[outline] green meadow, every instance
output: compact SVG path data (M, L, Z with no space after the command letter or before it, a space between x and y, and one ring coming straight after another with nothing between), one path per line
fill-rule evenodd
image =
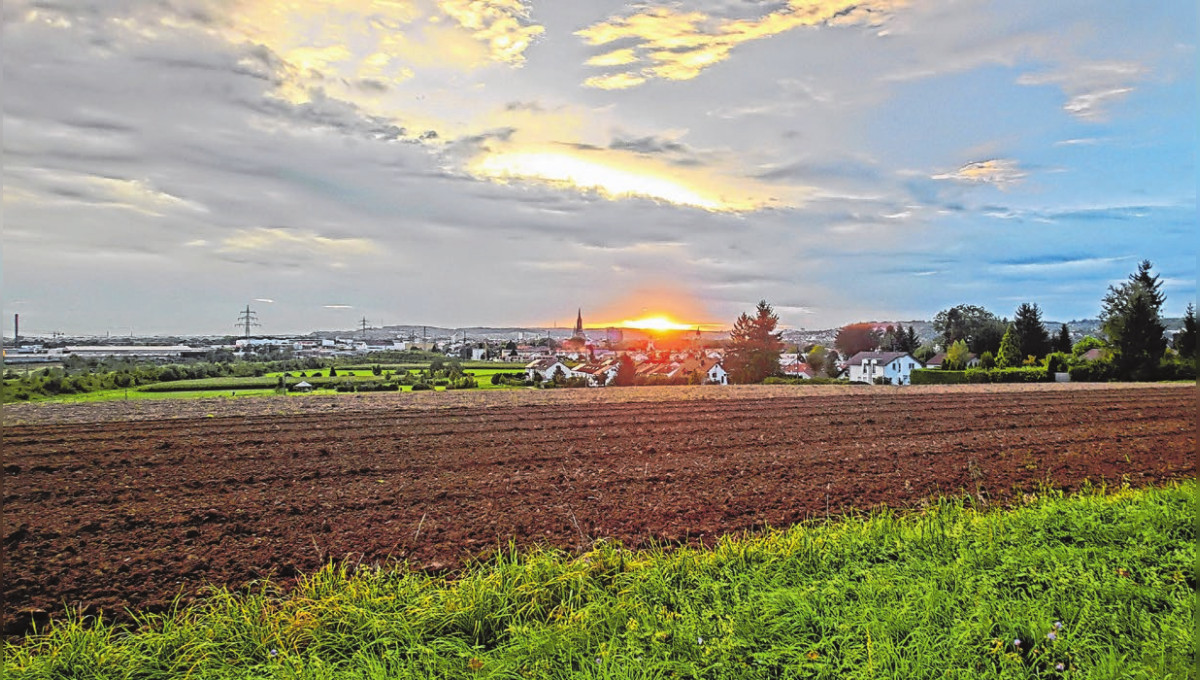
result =
M259 376L202 378L167 381L131 387L52 395L33 394L28 400L56 403L97 402L142 399L176 399L263 396L275 395L279 377L285 376L285 372L272 372ZM386 382L390 377L408 373L414 376L429 368L429 364L382 364L380 376L373 373L373 365L356 365L336 368L337 376L330 377L328 368L287 372L285 379L289 386L305 380L313 385L315 393L334 394L336 384ZM479 385L475 389L519 389L510 385L493 385L490 381L492 375L497 373L508 374L523 372L521 365L486 362L466 362L461 366L464 373L473 376ZM412 385L401 385L399 391L411 391ZM299 393L290 392L287 396L303 396ZM444 390L445 386L434 386L435 390Z
M1010 509L977 510L966 498L941 498L922 510L900 513L885 510L724 539L715 547L632 550L600 543L584 554L508 548L486 562L468 565L453 577L431 576L401 568L330 565L285 593L263 582L244 592L216 590L204 599L162 615L140 615L135 628L123 629L76 617L4 649L4 670L9 678L565 678L732 678L758 680L789 678L1189 678L1196 602L1195 481L1155 488L1088 489L1070 496L1049 490Z

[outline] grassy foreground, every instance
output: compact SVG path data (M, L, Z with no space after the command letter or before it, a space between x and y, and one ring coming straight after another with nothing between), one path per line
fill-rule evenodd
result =
M924 510L901 516L887 511L723 541L707 550L631 551L605 544L580 557L549 551L505 554L449 580L414 573L328 567L281 596L266 584L250 595L222 591L169 615L143 617L137 633L73 620L4 650L4 675L11 678L1128 678L1190 678L1195 585L1194 480L1161 488L1043 495L1016 509L979 512L960 499L944 499Z

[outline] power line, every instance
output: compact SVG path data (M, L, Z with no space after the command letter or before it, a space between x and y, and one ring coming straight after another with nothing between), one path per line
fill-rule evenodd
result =
M247 305L245 309L238 315L238 322L233 325L243 327L245 337L249 339L251 326L262 326L257 321L257 314Z
M368 328L368 319L364 316L361 320L361 331L364 338L366 337Z

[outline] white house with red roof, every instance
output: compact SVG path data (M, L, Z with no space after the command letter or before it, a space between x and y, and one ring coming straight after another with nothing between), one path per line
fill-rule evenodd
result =
M700 371L704 374L704 380L705 384L711 384L728 385L728 374L724 368L721 359L707 358L701 361Z
M603 386L611 383L615 377L619 369L619 359L613 358L600 362L589 363L575 367L573 371L575 375L585 375L588 379L588 383L589 387Z
M564 364L556 357L552 356L536 360L526 365L525 370L526 376L526 380L535 381L539 380L543 382L547 382L551 381L558 370L561 370L563 375L568 378L574 377L575 373L572 369Z

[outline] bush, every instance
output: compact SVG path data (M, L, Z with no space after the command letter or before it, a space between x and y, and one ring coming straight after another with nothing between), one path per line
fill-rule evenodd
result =
M361 392L377 392L398 391L400 388L399 384L375 381L367 381L356 384L356 391Z
M1185 359L1175 358L1171 360L1163 360L1160 365L1158 373L1158 379L1163 380L1197 380L1197 367L1195 361L1189 361Z
M1054 378L1052 373L1048 372L1045 368L1038 366L1031 367L1018 367L992 370L987 372L988 382L997 383L1025 383L1052 382Z
M1046 356L1046 371L1051 374L1068 371L1071 355L1061 352L1055 352Z
M963 384L967 382L966 375L966 371L956 370L928 369L914 369L911 373L911 384L916 385L951 384Z
M1111 361L1105 360L1085 362L1069 368L1069 374L1072 382L1106 382L1115 380L1117 376L1115 367Z
M414 391L425 391L434 390L433 386L428 383L422 382L417 383L413 384L411 390Z
M449 379L441 378L443 379L437 379L432 382L433 386L442 387L447 387L450 383Z
M457 390L464 389L472 389L478 387L478 383L471 375L464 375L457 378L451 379L446 387L448 390L453 389Z

